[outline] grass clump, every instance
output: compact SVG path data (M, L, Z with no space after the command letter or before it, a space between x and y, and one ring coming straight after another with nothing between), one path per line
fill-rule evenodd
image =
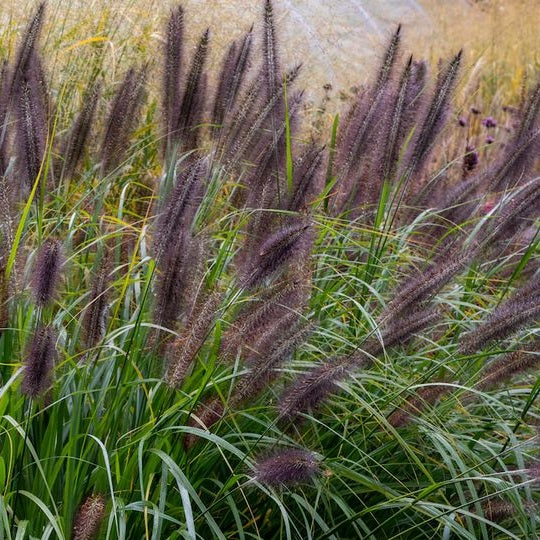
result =
M515 109L507 135L493 118L476 119L477 111L454 122L451 102L463 71L463 51L455 54L431 77L427 63L402 54L403 28L394 31L376 74L322 137L303 123L302 92L295 87L302 66L285 66L271 1L264 2L261 28L253 28L226 50L218 73L211 73L206 62L212 34L205 30L191 54L184 43L190 13L175 6L164 30L161 74L142 58L109 87L106 66L98 54L90 56L78 104L73 84L49 82L38 36L48 8L42 3L20 37L18 50L3 63L0 109L0 197L2 334L0 338L0 530L2 537L115 538L533 538L538 529L538 329L538 216L540 188L538 165L540 86L536 81ZM474 147L481 125L499 138L479 151ZM153 94L150 81L160 75L161 94Z

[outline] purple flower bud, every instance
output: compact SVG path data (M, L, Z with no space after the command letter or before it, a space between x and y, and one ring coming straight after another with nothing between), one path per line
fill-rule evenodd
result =
M479 158L478 153L472 145L467 145L465 151L466 152L463 159L463 167L465 171L469 172L474 170L478 164Z
M497 126L497 122L496 121L492 116L488 116L482 120L482 125L489 129L490 128L494 128Z
M467 126L467 119L463 116L459 118L458 122L461 127L463 127Z
M487 136L486 138L486 142L488 145L493 143L495 139L491 136Z

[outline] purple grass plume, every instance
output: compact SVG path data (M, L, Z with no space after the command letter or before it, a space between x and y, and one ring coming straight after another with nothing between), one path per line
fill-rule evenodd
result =
M171 142L175 136L174 132L181 102L181 93L180 82L183 65L184 23L184 9L180 6L176 6L171 12L167 25L166 34L165 60L163 74L163 103L165 136L164 141L165 150L170 147Z
M46 326L42 325L37 328L34 333L30 342L24 363L25 367L23 375L22 388L23 393L33 399L37 398L50 388L52 381L52 374L57 356L56 345L56 341L57 337L56 332L51 326Z
M315 409L321 406L328 398L332 394L336 393L339 388L338 383L346 378L350 372L350 366L347 360L342 358L338 358L324 364L301 376L288 387L280 398L279 407L279 417L285 419L292 420L311 409Z
M64 161L62 168L62 174L68 178L73 175L84 153L94 120L96 110L99 99L101 95L101 84L93 81L83 94L83 105L71 128L61 153Z
M91 348L95 347L101 340L105 334L106 328L106 320L108 305L108 293L110 282L110 264L107 256L104 254L99 262L99 267L95 269L89 298L87 306L83 312L81 324L83 332L83 340L86 347Z
M105 132L102 142L100 155L103 174L109 173L121 163L124 158L129 147L129 140L144 100L147 67L145 66L140 69L129 68L117 91L106 123Z
M535 320L540 314L540 294L537 289L527 294L520 294L519 291L502 303L483 321L472 331L464 335L460 341L460 352L463 354L471 354L483 348L493 341L500 340L512 335L529 322Z
M61 274L65 259L64 248L62 243L56 239L49 238L43 242L37 253L34 264L32 279L32 289L36 304L40 306L44 306L52 302L55 297L61 278Z
M488 390L501 384L508 380L514 375L523 373L536 367L540 362L540 340L536 340L535 342L525 345L523 349L518 350L502 355L491 362L481 371L478 382L475 384L475 388L482 391Z
M267 278L284 269L290 261L302 254L311 244L311 225L302 220L297 223L285 226L277 232L271 235L263 242L247 270L245 275L241 281L243 286L249 288L260 284Z
M271 487L287 487L310 482L314 480L320 472L320 466L319 461L313 453L307 450L298 448L284 448L276 451L271 454L258 456L254 465L254 480Z
M12 71L11 88L12 93L19 85L21 79L27 71L33 55L35 54L36 46L42 28L45 10L45 2L41 2L38 6L33 16L22 35L21 42L17 51L14 66Z
M78 509L74 519L72 534L73 540L94 540L98 538L99 533L105 514L106 504L105 497L100 494L93 494L87 496Z

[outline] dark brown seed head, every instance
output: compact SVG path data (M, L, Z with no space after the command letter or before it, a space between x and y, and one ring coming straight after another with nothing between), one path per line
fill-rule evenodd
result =
M288 448L279 450L270 455L263 456L259 456L256 461L254 467L254 476L257 481L272 487L291 486L312 481L320 472L319 461L314 454L304 449L298 449Z
M51 326L41 326L36 329L29 346L25 361L25 368L23 377L22 388L23 393L32 398L35 398L42 394L50 387L52 380L52 373L57 355L56 348L56 332Z
M63 245L59 240L53 239L46 239L38 251L34 265L32 281L32 286L35 302L39 305L43 306L49 303L54 299L60 280L62 267L64 263L64 250Z

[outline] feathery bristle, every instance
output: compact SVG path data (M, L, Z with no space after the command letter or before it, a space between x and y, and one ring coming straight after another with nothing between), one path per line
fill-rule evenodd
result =
M357 176L356 168L363 161L359 158L365 150L366 141L375 139L369 136L373 131L383 103L388 91L388 87L398 55L401 36L401 24L393 35L387 48L375 83L370 91L366 104L353 105L354 111L350 116L351 118L346 131L338 146L338 153L337 160L339 171L340 184L344 184L340 187L341 193L335 203L336 210L341 212L354 197L354 193L357 187L354 182Z
M275 94L266 100L261 108L250 121L248 127L244 130L244 123L238 124L241 130L234 138L231 142L231 156L229 165L233 166L244 156L247 149L249 148L255 137L261 130L267 121L279 106L281 102L282 91L285 86L289 87L297 77L302 65L297 65L286 73L281 84ZM237 116L236 123L238 123L239 118Z
M530 298L515 302L510 299L502 304L474 330L464 336L460 341L460 352L463 354L471 354L483 348L492 341L503 339L515 333L528 322L535 319L540 313L540 296Z
M170 194L162 211L156 220L154 239L154 247L155 257L159 262L164 250L170 250L175 245L181 233L189 231L193 217L200 202L199 198L200 192L203 188L203 180L207 172L207 160L203 158L196 158L189 161L187 165L178 173L172 193Z
M273 9L271 0L266 0L264 12L264 65L268 99L273 98L277 91L279 74L280 70L279 67L275 33L276 33L273 17Z
M385 325L386 327L382 334L382 346L386 348L403 343L410 339L414 334L424 329L439 319L443 313L438 307L429 307L425 308L421 305L416 305L414 310L406 316L401 315L393 318ZM374 351L367 349L373 354Z
M299 316L295 313L289 313L276 325L268 335L262 337L255 345L255 351L247 360L247 364L250 368L248 373L240 379L234 388L231 398L231 407L253 398L266 389L271 382L278 376L278 370L305 340L312 330L312 326L298 321Z
M254 469L254 478L259 482L272 487L293 486L297 484L304 483L311 481L320 473L319 462L314 454L304 449L285 448L277 451L269 455L263 455L258 457L255 462Z
M199 302L179 336L170 346L168 364L165 377L167 384L172 387L179 387L182 383L187 373L191 366L196 355L206 340L211 329L211 326L216 317L217 311L221 303L222 295L219 291L214 291L203 301Z
M308 205L310 197L315 195L319 192L320 188L319 182L322 170L322 165L324 156L323 154L324 148L319 148L311 144L302 157L299 163L297 163L294 169L293 184L293 190L285 206L286 210L298 212L302 210Z
M444 124L444 120L448 112L449 104L456 82L461 62L462 54L461 50L449 63L447 67L439 76L432 100L428 108L422 123L417 132L404 168L403 178L406 183L422 168L439 132Z
M62 152L62 157L64 161L62 169L62 174L69 178L75 171L82 157L92 126L96 109L101 93L101 83L92 82L84 93L83 98L83 105L80 112L74 122Z
M235 41L231 46L224 62L220 79L216 93L214 106L213 121L217 128L221 127L227 116L233 109L243 82L248 70L252 44L252 31L250 30L244 37L239 48Z
M99 262L99 267L95 272L93 280L88 304L83 313L81 324L83 331L84 345L88 348L94 348L104 336L106 327L105 322L107 307L107 296L110 278L109 276L110 272L107 256L104 254Z
M349 372L349 366L346 359L339 358L318 367L300 377L289 386L281 397L279 405L280 418L293 419L309 409L313 409L319 407L329 396L337 391L338 387L337 383L345 378Z
M21 77L27 72L28 67L31 57L34 55L36 43L38 41L43 22L45 9L45 2L42 2L38 7L33 17L28 24L23 34L22 40L16 55L14 66L12 73L11 88L12 92L19 85Z
M184 12L182 6L178 6L172 10L167 24L166 35L165 62L163 77L163 101L165 136L164 144L167 148L174 137L174 131L179 112L178 108L180 103L180 80L182 67L183 53Z
M283 283L279 283L263 293L257 301L251 303L239 313L236 319L223 335L220 348L220 356L235 357L239 349L253 343L257 336L265 332L267 328L283 318L288 312L300 310L309 295L307 280L289 277Z
M1 63L0 72L0 176L3 176L7 170L9 159L7 148L8 136L9 101L10 100L9 87L10 82L9 65L7 59L3 59Z
M246 275L242 281L244 286L249 288L261 283L263 280L281 270L295 257L304 250L309 243L311 228L310 224L303 222L283 227L263 242Z
M175 138L180 138L184 148L190 148L194 146L193 142L196 137L196 127L200 122L200 112L204 106L205 80L203 76L203 72L208 50L209 36L209 29L207 29L201 37L193 58L190 70L188 74L182 99L176 120L174 130L176 131Z
M105 509L106 505L104 496L99 494L88 495L77 511L74 521L72 534L73 540L95 540L98 536L101 524L105 516Z
M35 260L32 279L32 287L35 301L38 305L43 306L49 303L54 299L60 280L62 267L64 263L64 252L63 245L59 240L53 239L46 239L39 249Z
M419 276L406 281L401 287L398 287L393 299L388 305L379 319L390 319L399 314L424 301L431 296L435 294L469 263L472 257L472 253L468 252L461 253L457 252L446 258L446 262L440 261L433 264Z
M50 326L40 326L36 330L30 342L25 361L25 367L21 389L23 393L32 398L36 398L48 390L52 382L52 373L56 359L57 354L56 349L56 331Z
M527 349L514 351L504 355L489 363L482 371L478 382L474 386L480 390L486 390L494 387L509 379L516 374L521 373L537 365L540 361L540 341L537 341L530 345L527 345Z
M146 66L138 70L130 68L126 74L115 96L108 118L100 154L103 172L108 173L121 162L129 146L129 139L143 101L146 78Z
M37 70L36 64L29 59L28 68L19 78L15 90L17 103L16 148L17 159L27 186L30 190L39 175L45 155L47 138L47 119L46 106L40 80L41 75Z

